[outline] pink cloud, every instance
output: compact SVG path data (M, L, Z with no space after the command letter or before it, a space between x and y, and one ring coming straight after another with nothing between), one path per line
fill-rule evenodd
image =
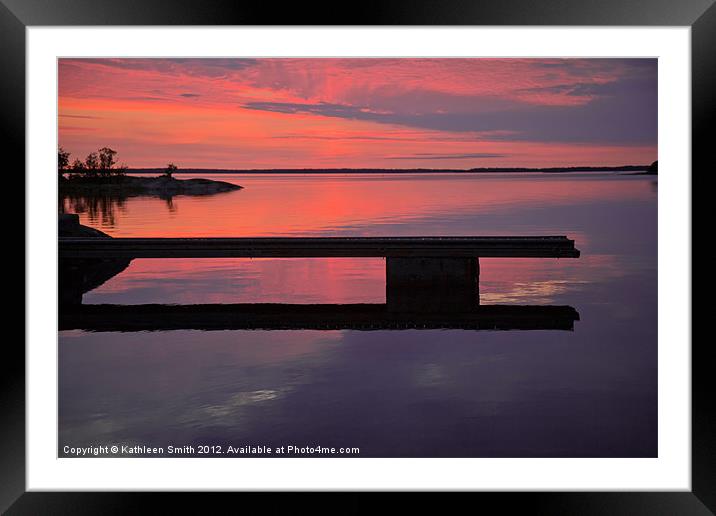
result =
M404 167L542 166L557 165L646 163L656 158L655 62L640 60L567 59L61 59L59 65L59 143L80 157L102 145L112 145L130 166L162 166L167 160L193 167L285 168L323 166L370 167Z

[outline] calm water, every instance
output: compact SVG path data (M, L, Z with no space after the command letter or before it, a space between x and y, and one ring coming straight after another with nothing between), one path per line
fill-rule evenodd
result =
M124 333L61 332L59 343L59 444L232 445L360 447L360 456L657 456L657 189L654 177L580 172L576 174L402 175L217 175L212 178L244 185L241 191L198 197L102 199L64 199L64 210L80 212L81 222L116 236L229 236L568 235L582 252L580 259L481 259L480 298L482 304L571 305L581 313L573 331L483 331L461 330L346 331L179 331ZM136 260L122 273L83 297L85 303L381 303L385 301L385 265L382 259L210 259Z

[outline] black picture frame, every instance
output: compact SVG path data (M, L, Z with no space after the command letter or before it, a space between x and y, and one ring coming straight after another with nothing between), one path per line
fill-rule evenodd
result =
M711 148L707 130L714 125L716 81L716 7L713 0L523 0L475 1L388 0L326 6L297 3L281 5L265 2L241 3L229 0L38 0L0 0L0 103L3 155L19 157L14 170L24 170L25 126L25 29L30 26L53 25L416 25L546 25L691 26L692 60L692 167L708 175ZM473 493L469 502L474 507L499 507L501 512L526 511L541 514L679 515L716 513L716 464L715 383L708 341L692 338L692 484L691 492ZM143 511L149 503L159 501L166 513L174 503L181 512L210 512L212 503L226 504L234 494L192 497L187 494L147 493L53 493L25 492L25 352L19 338L5 338L0 382L3 416L0 428L0 510L12 514L124 514ZM342 512L361 512L383 502L372 494L354 493L339 506ZM271 497L271 508L290 507L293 511L314 507L316 494L295 497L289 502ZM692 202L692 235L697 235L709 214L694 211ZM269 503L265 494L243 494L253 503ZM696 284L693 293L704 292L711 286L710 277ZM23 237L16 222L14 243ZM701 309L694 305L692 321ZM16 191L25 193L23 180Z

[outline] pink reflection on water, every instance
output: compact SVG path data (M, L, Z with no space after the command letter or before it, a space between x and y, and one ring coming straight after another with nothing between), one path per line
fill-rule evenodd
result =
M557 207L595 202L649 199L654 195L642 182L626 178L605 181L603 176L542 174L469 176L456 174L331 176L321 175L248 175L220 174L207 177L243 185L243 190L209 196L177 196L170 201L148 197L131 198L115 203L113 217L90 212L85 208L80 214L82 223L96 227L114 236L162 236L171 237L212 236L294 236L338 232L355 235L391 235L416 233L410 225L434 216L503 215L502 223L483 228L487 235L498 231L510 233L530 223L520 214L529 208ZM419 234L474 234L475 228L447 228L433 225L420 226ZM565 226L551 228L536 228L531 232L564 231ZM78 205L65 201L65 211L77 211Z
M313 258L309 259L206 259L134 260L127 269L84 297L85 303L119 303L130 304L153 303L179 303L183 304L208 303L385 303L385 268L383 259Z
M129 268L100 287L85 295L84 303L116 303L131 304L154 303L304 303L385 303L385 260L378 258L313 258L309 259L212 259L134 260ZM483 304L557 304L560 298L586 283L617 277L625 272L618 267L616 256L594 255L575 260L567 259L480 259L480 299Z
M216 174L215 178L245 185L245 189L233 193L194 197L179 196L170 201L147 197L126 198L112 220L87 211L81 214L82 223L101 229L114 236L332 236L345 235L382 236L421 235L531 235L562 234L574 239L583 256L578 259L481 259L481 303L557 304L587 283L596 283L628 273L630 261L644 256L655 228L647 217L656 215L655 192L645 177L598 174L460 175L260 175L240 176ZM385 299L385 264L383 259L262 259L134 260L127 270L85 296L86 303L383 303ZM634 239L634 231L639 231L643 239Z

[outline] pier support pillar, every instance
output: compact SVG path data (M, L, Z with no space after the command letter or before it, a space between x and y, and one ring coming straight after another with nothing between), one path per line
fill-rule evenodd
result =
M395 312L463 312L476 308L479 304L479 258L424 258L386 257L386 296L387 310Z

